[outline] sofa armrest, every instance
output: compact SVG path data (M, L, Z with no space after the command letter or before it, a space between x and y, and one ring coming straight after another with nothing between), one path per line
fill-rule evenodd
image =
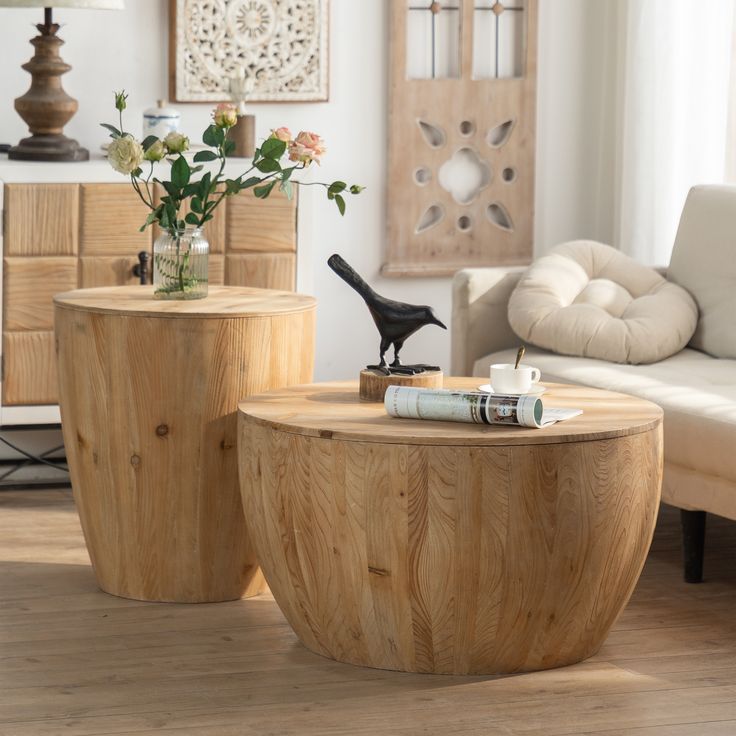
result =
M475 361L490 353L516 346L519 342L508 323L507 306L509 298L526 266L464 269L456 273L453 280L452 304L451 357L451 374L457 376L471 375Z

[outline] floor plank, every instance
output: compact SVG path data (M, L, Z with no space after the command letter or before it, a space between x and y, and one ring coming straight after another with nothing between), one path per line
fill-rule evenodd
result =
M734 736L736 724L736 523L709 518L705 584L691 587L681 582L678 513L663 506L651 554L634 596L600 653L585 663L553 671L508 677L417 676L341 665L308 652L298 642L270 596L224 604L198 605L149 604L110 597L97 589L84 546L75 510L67 490L0 492L0 736L80 736L169 734L179 736L350 735L554 736Z

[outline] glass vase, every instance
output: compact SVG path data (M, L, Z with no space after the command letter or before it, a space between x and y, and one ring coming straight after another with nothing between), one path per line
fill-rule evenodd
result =
M206 297L208 292L208 266L209 244L204 236L201 228L188 227L181 231L165 231L154 241L154 268L153 273L154 297L158 299L186 300L191 299L200 299Z

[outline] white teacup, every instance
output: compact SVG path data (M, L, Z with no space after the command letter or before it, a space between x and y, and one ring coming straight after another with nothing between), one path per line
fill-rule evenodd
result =
M513 364L493 364L490 368L490 383L494 393L498 393L521 394L529 392L533 384L539 382L542 373L538 369L521 363L517 369Z

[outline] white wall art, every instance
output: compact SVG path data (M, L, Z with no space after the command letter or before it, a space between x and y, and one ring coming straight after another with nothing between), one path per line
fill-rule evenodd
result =
M254 87L248 101L265 102L324 101L328 99L329 59L328 24L329 13L328 0L170 0L170 26L171 97L178 102L211 102L229 100L228 80L244 69L246 76L254 80Z

